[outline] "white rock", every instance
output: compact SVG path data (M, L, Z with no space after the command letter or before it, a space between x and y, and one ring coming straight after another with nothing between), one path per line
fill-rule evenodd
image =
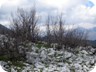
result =
M62 68L60 72L71 72L69 68L66 66L62 67Z
M81 53L86 54L88 54L88 52L84 50L82 50Z
M48 55L53 56L54 56L55 52L56 51L52 49L54 48L50 48Z
M8 72L4 70L3 69L0 64L0 72Z
M58 65L63 66L64 64L65 63L62 62L58 63Z
M36 62L36 58L38 57L38 54L34 52L29 53L31 52L27 52L27 57L26 55L27 60L29 63L33 63Z
M41 52L40 56L42 60L45 60L47 58L46 51L44 50L42 51Z
M91 64L94 64L95 63L94 59L92 59Z
M80 64L74 64L76 70L82 70L82 68Z
M68 58L72 56L72 54L66 51L64 53L65 58Z
M44 68L45 67L44 64L40 63L42 62L37 62L35 65L36 68Z
M11 68L11 72L16 72L18 71L13 68Z
M89 71L92 72L96 72L96 65L93 70Z

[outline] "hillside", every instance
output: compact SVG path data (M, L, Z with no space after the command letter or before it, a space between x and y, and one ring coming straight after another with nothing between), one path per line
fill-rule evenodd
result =
M91 46L96 48L96 40L90 40L89 43Z
M3 67L5 70L13 72L88 72L94 67L96 59L96 55L94 54L93 54L95 50L94 48L90 47L78 47L78 49L74 49L74 51L72 48L72 51L70 51L63 49L59 50L59 51L54 48L50 48L46 49L45 47L41 47L41 48L36 47L36 44L35 44L31 46L31 50L30 52L26 52L27 55L26 56L27 59L26 62L21 61L17 62L12 61L14 62L7 61L9 62L0 61L0 63ZM30 42L29 45L31 44Z
M0 34L5 34L10 32L11 30L1 24L0 25Z

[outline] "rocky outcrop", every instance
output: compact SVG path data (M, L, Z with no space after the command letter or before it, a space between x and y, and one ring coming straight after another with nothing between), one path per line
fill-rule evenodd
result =
M59 51L53 48L49 48L47 49L43 47L40 49L36 47L34 46L36 45L32 46L32 48L30 52L27 52L27 57L26 55L27 61L27 63L23 63L26 65L22 68L21 72L27 72L25 71L34 72L88 72L93 69L93 68L95 65L96 59L96 55L94 54L93 54L95 50L94 48L90 47L85 47L87 48L81 47L79 47L75 50L73 50L77 52L73 52L73 51L71 52L67 50L63 49L59 50ZM14 72L18 72L16 69L15 71L16 67L12 67L11 65L11 70L15 70L12 72L16 71ZM17 69L20 69L18 66Z

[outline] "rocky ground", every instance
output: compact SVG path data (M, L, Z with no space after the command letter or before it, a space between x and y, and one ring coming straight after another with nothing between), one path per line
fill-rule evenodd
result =
M24 66L23 67L11 65L10 67L7 62L1 61L0 63L3 67L3 68L9 72L88 72L93 69L94 65L95 67L96 59L95 48L89 47L83 48L85 47L79 47L75 49L69 48L66 50L65 49L57 50L54 48L47 48L47 49L43 47L42 48L38 48L34 46L32 46L32 48L30 52L27 52L27 59L26 63L24 62L22 62Z

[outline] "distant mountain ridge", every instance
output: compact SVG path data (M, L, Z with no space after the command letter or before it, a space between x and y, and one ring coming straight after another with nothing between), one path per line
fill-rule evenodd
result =
M96 40L91 41L93 40L89 40L88 42L90 46L91 44L91 46L96 48Z
M1 24L0 24L0 34L6 34L10 32L12 31L3 25Z
M87 29L82 27L79 27L78 30L87 32L88 34L88 40L96 40L96 27L91 28Z
M96 33L96 27L92 27L94 28L89 29L89 31L95 31Z

